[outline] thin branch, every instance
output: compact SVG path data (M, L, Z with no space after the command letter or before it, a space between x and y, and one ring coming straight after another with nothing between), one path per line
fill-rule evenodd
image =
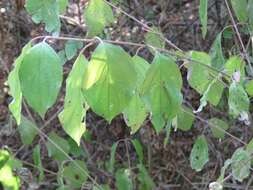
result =
M247 53L246 49L244 45L239 31L236 23L231 10L227 0L225 0L226 8L227 6L228 12L230 17L235 31L240 44L243 51L243 53L248 63L251 73L253 73L253 67L252 67L250 59Z

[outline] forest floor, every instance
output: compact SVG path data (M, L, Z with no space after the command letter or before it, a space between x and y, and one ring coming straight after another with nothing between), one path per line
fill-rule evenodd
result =
M157 186L157 190L198 190L208 189L209 183L216 180L226 159L230 158L236 148L241 147L241 143L228 136L222 141L214 139L210 134L210 130L205 121L209 118L216 116L227 118L227 113L208 106L197 116L202 119L196 119L191 130L187 132L177 131L172 131L168 144L164 146L165 132L157 135L148 121L136 134L131 135L129 129L124 123L122 116L117 117L110 125L105 121L90 111L87 117L87 127L91 134L91 141L81 144L92 158L89 167L92 175L101 183L112 183L113 179L102 167L98 168L96 163L104 163L109 157L112 144L118 141L126 143L119 143L116 160L121 163L128 161L132 164L136 163L136 154L132 146L126 139L138 138L143 145L145 151L146 165L150 174ZM8 109L8 105L11 100L6 83L8 74L12 68L15 58L19 55L22 48L33 37L46 34L42 25L34 25L29 16L17 2L22 3L21 1L0 0L0 7L0 148L7 147L14 153L16 157L24 162L25 171L32 183L36 172L32 167L32 148L39 142L42 147L41 155L43 166L48 170L57 172L55 162L48 157L44 140L38 137L30 147L22 145L16 124ZM199 50L208 52L216 36L229 21L224 5L222 0L214 0L209 2L209 16L208 25L209 31L206 39L202 39L198 13L198 0L172 0L168 1L144 0L125 0L121 6L125 11L148 24L159 26L165 37L169 39L183 50ZM141 43L144 39L145 31L136 23L123 15L119 17L119 25L110 31L113 39ZM198 135L206 133L210 149L209 156L210 160L202 172L196 172L191 169L189 159L190 154L194 141ZM245 142L249 142L253 135L252 129L242 127L237 123L232 123L229 132ZM63 18L62 35L85 37L85 29L72 23ZM195 109L199 106L200 96L185 83L183 90L185 101ZM66 16L77 20L82 18L79 8L84 6L85 0L75 0L68 8ZM248 181L241 183L231 180L226 181L225 189L253 189L253 175ZM43 132L47 134L52 131L65 135L56 116L43 128ZM47 114L46 121L62 107L62 94L59 101ZM49 181L37 189L51 189L50 185L57 179L49 174L46 177ZM148 50L141 50L140 55L151 62L152 56ZM69 61L65 66L64 73L68 73L73 62ZM129 52L134 55L136 49L124 47ZM59 50L64 45L58 42L54 47ZM185 79L187 72L183 70ZM28 189L25 185L21 189ZM44 123L39 120L40 125Z

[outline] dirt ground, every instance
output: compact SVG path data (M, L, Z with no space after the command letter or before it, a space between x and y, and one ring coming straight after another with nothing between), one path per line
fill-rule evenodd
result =
M188 132L173 131L168 144L164 147L163 143L165 134L157 135L148 121L137 134L131 135L121 116L113 120L112 124L108 125L105 121L89 111L87 118L87 128L91 131L92 141L81 144L92 157L89 163L89 169L92 176L96 178L99 183L113 183L114 178L96 163L102 163L110 157L110 148L114 142L124 139L130 139L136 136L142 143L145 151L146 165L159 190L199 190L208 189L208 184L217 179L224 161L229 158L238 147L242 146L242 144L228 136L222 141L215 140L210 134L210 130L204 121L215 116L228 119L227 107L218 108L206 107L204 111L198 115L201 119L196 119L192 130ZM28 176L28 183L33 184L36 172L32 166L32 148L39 142L43 148L41 154L43 166L50 171L57 172L56 163L48 157L44 139L38 137L31 146L23 146L15 122L8 109L8 105L11 100L8 94L8 89L6 82L8 74L15 59L19 54L23 46L33 37L46 34L42 25L34 25L22 6L22 1L0 0L0 7L0 148L8 147L20 160L24 161L24 168L25 174L18 174ZM202 40L198 15L198 0L171 0L167 1L145 0L127 0L122 2L122 9L139 19L153 25L160 26L164 36L184 50L197 50L208 51L215 37L229 21L223 0L214 0L209 2L208 37ZM210 160L203 171L198 173L191 169L189 159L190 152L194 141L198 135L204 133L208 140L210 151ZM143 42L145 31L135 22L122 15L118 19L118 24L112 31L112 38L124 41ZM253 136L251 128L242 126L238 123L230 123L229 132L245 142L249 141ZM117 153L117 162L122 163L127 161L125 154L129 153L130 162L134 165L136 161L136 154L131 144L127 142L127 150L124 142L120 143ZM85 37L85 29L76 26L63 19L62 23L62 35ZM184 101L194 108L198 108L200 96L184 83ZM66 15L75 19L82 19L80 9L85 5L85 0L72 0ZM253 189L253 176L241 183L229 179L225 185L226 189ZM56 116L42 131L47 134L52 131L65 135ZM50 174L46 174L46 183L36 188L41 190L52 189L52 184L56 183L56 177ZM62 93L57 105L48 112L46 120L62 106ZM150 61L153 57L148 50L141 50L141 55ZM73 63L69 61L65 66L64 70L67 75ZM55 49L61 49L64 45L56 42ZM131 54L137 50L125 47ZM28 189L27 180L22 189ZM39 124L43 125L43 121L38 120ZM186 71L182 70L185 76Z

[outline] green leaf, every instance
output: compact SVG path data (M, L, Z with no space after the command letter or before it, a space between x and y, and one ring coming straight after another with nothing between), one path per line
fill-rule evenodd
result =
M71 189L81 188L83 184L87 181L88 177L88 173L89 173L85 163L81 160L76 160L72 162L71 162L66 166L64 167L62 173L63 171L63 178L65 179L67 187L68 186L70 190Z
M222 40L222 32L218 34L215 40L212 45L211 50L210 48L209 54L211 58L212 62L212 66L218 69L221 69L225 63L225 59L223 55L221 40Z
M50 140L48 140L46 144L49 156L54 158L55 160L60 161L60 162L68 159L66 155L63 153L69 154L70 148L68 142L64 139L53 132L51 132L48 136Z
M144 102L141 98L139 94L139 89L143 82L145 78L145 75L149 67L149 64L142 58L138 56L134 56L133 59L134 65L137 72L137 85L134 96L132 98L129 104L123 112L125 120L128 126L131 127L131 133L134 133L138 131L138 130L141 126L147 116L147 112L148 112Z
M25 6L28 13L32 15L32 20L37 24L41 22L45 23L46 27L46 31L52 33L50 32L55 32L59 34L61 22L60 24L58 1L54 0L39 0L41 1L35 0L27 0Z
M235 72L240 72L241 80L244 77L245 73L245 63L240 57L234 56L232 57L230 57L228 61L225 64L225 71L231 78Z
M80 140L82 136L85 131L85 124L83 121L84 118L86 113L86 108L84 108L84 103L85 105L83 94L81 89L83 84L84 73L87 67L88 62L83 55L80 55L75 62L66 82L66 94L64 102L64 110L59 114L59 118L62 125L66 133L79 145L80 145Z
M2 187L6 190L19 190L20 188L20 181L19 177L14 174L13 170L16 169L15 163L17 163L17 162L8 152L4 150L0 150L0 183Z
M155 189L155 184L154 182L148 173L148 172L144 166L143 164L138 164L137 166L139 170L138 176L138 180L140 184L139 183L138 190L151 190Z
M33 150L33 155L32 155L34 163L37 167L39 171L39 182L43 181L43 180L45 176L44 177L44 172L42 164L40 151L41 149L40 145L38 144Z
M183 106L182 107L178 114L177 115L177 116L173 122L173 125L177 128L183 131L187 131L191 129L193 123L195 118L194 115L193 111L190 108Z
M69 2L67 1L69 0L57 0L59 8L59 12L62 13L64 13L65 12Z
M225 131L229 128L228 124L224 121L220 119L216 118L213 118L208 121L209 122L211 126L211 130L213 135L215 138L224 139L225 135Z
M84 12L84 16L86 23L88 27L88 35L90 36L94 36L98 35L102 33L105 27L113 23L114 22L114 18L113 13L111 7L102 0L90 0L88 6L85 10Z
M200 20L202 27L201 26L202 32L202 36L204 39L207 33L207 28L208 12L208 0L200 0L199 10L199 14Z
M110 173L114 173L114 169L115 159L116 152L118 144L117 142L113 144L111 148L110 157L110 159L108 165L108 170Z
M249 143L248 143L246 147L246 151L251 155L253 154L253 138L252 138Z
M248 82L247 82L245 86L246 87L246 91L250 97L253 97L253 80L252 80Z
M249 108L250 102L247 94L242 86L243 85L238 84L234 82L230 85L229 90L229 97L228 99L229 111L232 116L236 117L243 113L244 112L248 112L249 110Z
M208 161L209 160L208 151L208 145L205 136L201 135L203 136L199 136L195 142L195 143L191 152L190 158L190 162L192 169L196 170L198 172L202 170L204 166Z
M70 40L66 42L65 47L65 53L68 60L70 60L76 55L78 50L81 48L82 48L83 44L83 42L71 40Z
M55 51L46 43L43 42L38 44L31 48L29 52L26 53L20 66L19 71L19 75L21 87L22 92L29 105L43 117L48 109L55 103L57 96L61 86L63 73L59 58Z
M160 33L161 33L159 28L155 27L152 27L152 31L147 32L145 35L145 43L148 45L153 47L153 48L149 48L152 53L155 54L154 48L159 48L163 49L165 46L165 40L162 39Z
M182 96L180 91L182 86L182 79L180 71L178 67L175 62L171 58L158 53L157 53L154 59L152 64L146 74L146 77L143 84L141 88L141 95L144 96L147 105L152 114L152 118L151 120L157 133L163 128L168 120L176 116L180 109L182 101Z
M191 54L192 61L189 66L188 69L187 79L191 87L197 91L198 93L203 94L205 91L210 81L210 72L208 68L204 65L211 66L211 57L207 54L203 52L192 51Z
M16 119L17 125L19 125L21 121L21 117L22 99L22 94L20 85L19 74L19 69L25 55L30 49L31 47L31 43L29 43L23 47L22 52L19 57L15 60L14 67L14 68L10 73L8 77L8 81L7 82L10 88L10 94L13 98L12 102L9 104L9 108L15 119Z
M251 161L251 157L249 153L241 148L238 148L234 153L231 159L232 161L232 171L233 177L237 180L241 182L246 178L248 177L250 173Z
M138 156L139 162L139 163L143 163L144 159L143 150L142 146L139 140L138 139L134 139L131 141L133 145Z
M87 102L94 112L103 117L110 122L113 118L124 110L131 100L133 96L133 93L136 87L137 75L131 58L123 49L118 46L113 45L105 43L101 43L96 49L92 56L84 77L84 94Z
M130 177L130 170L126 169L121 169L116 172L116 188L122 190L131 190L133 189L133 185Z
M7 163L10 157L10 155L8 151L6 150L1 149L0 152L0 169Z
M218 79L214 79L214 81L211 85L209 90L207 94L206 100L210 103L215 106L217 106L220 101L222 97L223 92L225 87L223 83L222 81L221 83L221 77L216 78Z
M253 5L253 0L248 0L247 8L247 12L249 20L249 24L252 31L253 28L253 11L252 13Z
M26 118L27 117L22 116L21 120L21 124L18 126L18 130L20 134L22 143L26 145L31 145L33 141L33 140L36 136L38 133L37 129L36 131L37 126L31 121Z
M240 23L241 22L247 22L248 18L247 9L247 0L231 0L232 7L234 11L234 12L237 17Z
M67 59L66 55L65 50L62 50L57 53L60 59L61 65L64 65L67 61Z

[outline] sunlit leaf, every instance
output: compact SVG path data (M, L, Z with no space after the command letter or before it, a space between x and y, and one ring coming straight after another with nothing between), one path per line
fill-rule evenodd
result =
M136 87L137 75L131 57L121 48L117 46L105 43L101 43L96 49L92 56L84 77L84 94L88 104L94 112L103 117L110 122L113 118L124 110L131 100L133 96L133 93Z
M208 121L209 122L211 126L210 125L212 133L215 138L224 139L225 135L225 131L229 128L228 124L224 121L220 119L216 118L213 118Z
M114 18L113 13L111 7L102 0L90 0L88 6L84 11L84 16L86 23L88 27L88 35L91 36L95 36L101 34L105 27L109 25L114 22Z
M62 80L62 67L60 63L60 59L54 50L46 43L43 42L36 45L29 50L25 55L19 69L19 75L21 87L22 92L29 105L43 117L48 109L55 103L59 91L61 86Z
M201 171L206 163L207 163L209 159L208 152L208 145L205 136L201 135L203 136L199 136L197 140L195 142L191 152L190 158L190 162L192 169L196 170L197 171Z
M201 26L202 32L202 36L204 39L207 33L207 23L208 17L207 19L208 7L208 0L200 0L199 13L199 15L202 27Z
M245 85L246 89L246 93L247 92L249 96L253 97L253 80L250 81L246 83L248 84Z
M25 117L23 115L21 119L21 123L18 127L18 130L20 134L21 138L23 144L28 145L32 144L33 140L36 136L38 133L37 129L36 131L37 126L31 121Z
M241 148L238 148L234 153L231 159L232 161L232 171L233 177L237 180L241 182L246 178L248 177L250 173L251 162L251 157L249 153Z
M228 75L232 77L235 72L240 72L240 78L242 79L244 77L245 73L245 63L240 57L234 56L232 57L230 57L228 61L225 64L225 71Z
M69 0L57 0L58 4L59 10L60 13L64 13L67 7L69 2L67 1Z
M87 68L88 61L85 59L83 55L80 55L75 62L66 82L66 93L64 103L64 110L60 113L59 118L66 133L72 138L73 138L78 145L80 144L80 140L85 130L85 123L83 123L83 120L85 116L86 110L86 108L84 108L84 103L85 105L83 94L81 88L82 88L85 69Z
M207 87L210 82L211 77L210 76L210 71L207 67L207 66L211 66L211 57L207 54L203 52L198 52L195 51L191 52L192 61L189 66L188 69L187 79L191 87L197 91L198 93L203 94Z
M7 82L10 88L10 93L13 98L12 102L9 104L9 108L15 118L18 125L20 124L21 120L21 116L22 98L22 94L20 85L19 74L19 69L25 55L30 49L31 47L31 43L28 43L22 50L22 52L20 56L16 59L14 64L14 68L10 73L8 77L8 81Z
M59 7L58 0L39 0L41 1L35 0L27 0L25 6L28 13L32 15L32 18L34 22L38 24L38 23L42 22L45 23L47 32L54 32L59 33L61 24L60 22L59 13Z

